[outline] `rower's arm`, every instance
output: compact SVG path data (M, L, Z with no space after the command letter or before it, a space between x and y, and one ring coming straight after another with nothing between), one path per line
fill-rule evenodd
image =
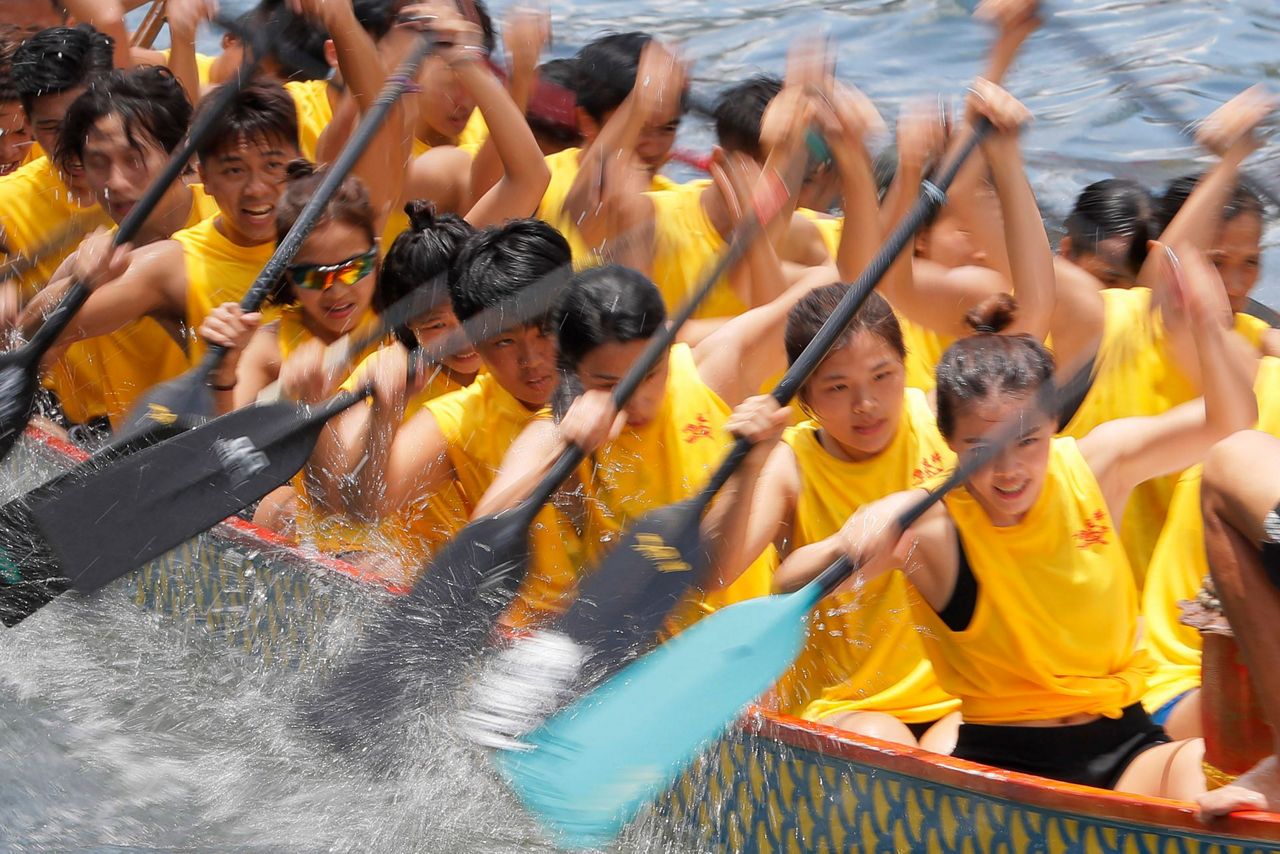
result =
M472 518L493 514L513 507L529 496L535 487L567 447L554 422L549 418L537 418L528 424L508 449L493 482L477 504Z
M873 165L864 140L865 135L873 126L874 107L859 93L834 90L833 124L825 133L839 174L843 198L844 222L836 261L842 280L852 281L865 270L879 248L883 238Z
M779 443L770 454L760 473L751 498L749 516L744 525L732 535L724 538L717 553L717 569L715 586L724 587L733 583L770 544L779 545L790 533L796 498L801 486L799 473L794 452L786 443Z
M502 176L467 211L465 219L477 228L499 224L509 219L529 216L536 210L550 180L550 172L520 106L514 101L485 63L471 59L464 59L454 64L460 81L472 94L489 128L489 138L484 145L495 147L502 164Z
M124 7L120 0L60 0L58 5L79 22L89 24L102 33L112 38L114 43L113 60L114 67L125 69L132 67L132 59L130 53L130 36L125 26L124 17Z
M364 440L365 452L357 464L356 488L349 500L349 511L360 520L375 520L390 516L412 502L437 492L455 476L448 454L448 444L432 413L425 408L401 424L396 423L394 412L383 412L372 406L356 408L366 413Z

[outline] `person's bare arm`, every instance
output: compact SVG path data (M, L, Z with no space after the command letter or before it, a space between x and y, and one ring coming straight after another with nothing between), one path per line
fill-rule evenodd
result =
M125 26L124 17L124 4L118 0L60 0L59 5L70 15L80 22L89 24L102 33L112 38L114 42L113 65L117 68L127 69L133 65L130 53L130 36Z
M181 85L193 104L199 101L201 93L196 45L197 32L200 22L212 20L218 11L217 0L166 0L165 14L170 36L170 48L167 66Z
M725 537L717 555L719 586L732 584L770 544L779 545L790 534L796 499L801 488L800 475L794 453L788 444L779 443L770 453L762 469L750 503L749 517L745 525L731 536Z

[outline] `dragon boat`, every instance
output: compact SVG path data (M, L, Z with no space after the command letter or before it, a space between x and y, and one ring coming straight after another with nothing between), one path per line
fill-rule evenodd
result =
M670 835L697 851L780 852L910 851L915 852L1141 852L1148 854L1237 854L1280 850L1280 813L1239 813L1208 826L1198 823L1191 805L1059 783L882 742L754 708L654 805ZM362 620L405 590L387 586L346 563L303 551L274 534L235 518L114 583L102 595L128 597L183 632L208 633L239 649L247 666L265 669L323 667L334 622ZM7 490L27 489L84 458L81 451L32 428L4 463Z

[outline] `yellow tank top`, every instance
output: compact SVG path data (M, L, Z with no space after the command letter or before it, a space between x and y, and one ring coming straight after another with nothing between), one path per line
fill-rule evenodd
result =
M1262 346L1262 337L1271 327L1266 321L1243 312L1239 312L1234 315L1234 330L1245 338L1256 350L1260 350Z
M936 388L936 368L944 352L956 339L942 336L936 332L918 324L895 312L902 332L906 355L904 363L907 386L929 392Z
M4 231L7 250L4 260L36 259L34 265L16 279L24 300L28 300L43 288L84 236L96 228L112 226L112 222L96 203L85 206L78 205L63 182L56 168L46 156L27 164L0 179L0 226Z
M33 140L28 147L27 151L23 159L19 165L22 166L40 159L47 156L39 143Z
M480 110L476 107L471 115L467 124L458 137L458 147L468 151L474 158L475 154L488 138L489 132L486 122Z
M1110 288L1101 291L1105 309L1103 337L1098 349L1096 374L1083 402L1061 434L1079 439L1104 422L1126 417L1158 415L1199 395L1177 366L1167 348L1163 326L1151 310L1151 291L1145 288L1121 289ZM1137 585L1141 591L1154 545L1163 527L1177 474L1141 483L1131 494L1121 525L1123 541Z
M328 96L329 81L325 80L288 81L283 86L293 99L297 111L299 151L305 159L316 162L318 140L323 131L333 120L333 109Z
M276 248L273 242L251 246L241 246L232 242L215 227L221 216L215 216L174 234L173 239L182 245L187 283L187 344L189 361L194 365L202 357L205 349L203 342L195 333L213 308L225 302L240 302Z
M201 87L209 86L211 70L217 58L197 52L196 55L196 61L198 80ZM170 48L165 48L159 52L164 56L166 65L170 62Z
M672 190L649 193L655 212L655 240L653 264L653 279L661 292L669 311L675 311L689 298L709 268L726 248L726 243L709 219L701 202L702 192L712 183L708 178L680 185ZM751 307L734 291L727 276L721 278L694 314L695 318L736 317Z
M817 722L833 714L857 711L875 711L890 714L910 724L933 721L958 708L960 702L940 689L911 614L905 575L897 570L875 579L857 591L827 599L811 616L809 639L797 662L778 684L776 691L781 711ZM924 392L908 387L898 431L890 445L874 459L855 463L835 458L820 445L819 424L811 420L789 429L783 439L795 453L800 479L790 546L793 550L832 536L860 506L891 493L915 487L954 465L954 456L938 432Z
M1143 698L1144 705L1151 713L1200 684L1202 643L1199 631L1181 623L1180 601L1195 599L1209 570L1205 551L1203 518L1200 503L1201 466L1197 465L1183 473L1174 490L1165 525L1154 551L1142 596L1144 624L1143 644L1156 662L1157 669ZM1260 360L1254 386L1259 408L1258 429L1280 438L1280 358L1266 357Z
M1141 697L1155 665L1145 651L1137 649L1138 599L1129 567L1099 486L1072 438L1054 438L1042 493L1021 523L1007 527L994 527L978 503L961 487L944 498L979 586L972 623L962 632L953 632L924 601L913 595L913 610L924 629L922 637L941 687L959 698L965 722L994 724L1048 719L1080 714L1097 714L1113 718Z
M833 260L837 257L844 224L844 217L836 217L803 207L797 207L796 212L812 222L817 228L829 255Z
M154 319L145 317L129 323L112 333L84 340L71 345L47 374L45 384L56 392L66 415L72 422L83 423L105 415L115 428L146 390L183 372L188 366L185 354L171 334ZM190 227L217 212L216 204L199 183L190 186L192 193L192 208L185 227Z

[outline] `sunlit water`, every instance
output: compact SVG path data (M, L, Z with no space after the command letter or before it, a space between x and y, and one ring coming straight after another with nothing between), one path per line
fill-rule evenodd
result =
M404 769L396 776L372 775L350 759L315 747L294 727L293 704L313 686L314 672L253 668L240 653L133 605L120 589L86 602L65 597L14 630L0 630L0 850L514 851L547 847L478 759L434 726L398 746ZM554 10L557 55L604 31L640 28L675 38L694 62L697 85L709 92L749 73L781 70L787 44L796 37L826 30L839 46L839 74L867 91L890 116L910 98L960 95L979 63L989 35L952 0L696 3L675 5L648 0L577 0ZM1053 24L1031 39L1008 84L1038 116L1024 139L1033 180L1048 219L1060 220L1080 186L1105 175L1126 175L1156 184L1197 167L1199 154L1173 128L1143 114L1094 59L1077 55ZM1272 0L1163 0L1155 2L1065 4L1070 20L1194 119L1244 86L1277 75L1280 10ZM1273 228L1259 297L1280 304L1279 260ZM663 831L641 827L622 846L634 850L667 850ZM681 129L681 145L706 150L711 129L690 118ZM1255 157L1251 168L1275 181L1274 147ZM5 498L33 484L2 482Z

